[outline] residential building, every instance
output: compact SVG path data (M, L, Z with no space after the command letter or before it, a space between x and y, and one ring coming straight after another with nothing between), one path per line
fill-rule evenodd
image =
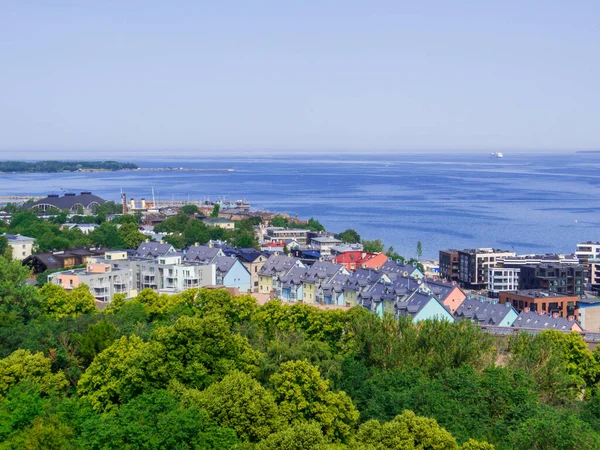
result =
M587 274L588 281L592 290L600 291L600 242L588 242L577 244L577 248L576 255L579 261L579 263L586 267L588 273Z
M220 256L216 262L216 283L223 286L237 288L241 292L246 292L251 291L251 278L250 273L247 269L237 258L225 256Z
M504 267L490 267L488 270L488 294L492 297L498 297L499 292L504 291L511 291L519 289L519 276L521 269L518 267Z
M469 289L478 290L483 290L487 289L488 282L489 268L496 266L496 260L499 258L504 258L508 256L515 256L515 252L511 252L503 250L488 248L480 248L476 249L458 250L459 266L459 279L463 286Z
M175 252L175 248L170 244L163 242L154 242L147 240L140 244L136 251L135 255L142 258L163 256Z
M327 256L331 255L331 248L336 246L342 244L342 241L333 237L329 236L320 236L311 238L310 245L316 250L320 252L322 256Z
M48 270L67 269L75 266L87 264L88 260L100 256L104 255L106 250L93 248L89 249L79 249L67 251L49 252L34 254L27 257L23 260L23 264L29 266L32 270L34 274L42 273Z
M473 298L467 297L453 313L454 317L459 320L466 319L471 320L481 325L487 325L505 327L510 327L518 317L517 312L510 303L501 304L492 299L480 298Z
M201 220L206 226L213 227L217 227L225 229L231 230L235 228L235 222L232 220L219 217L208 217Z
M522 290L502 292L499 293L499 302L503 304L510 303L519 313L527 309L533 312L546 314L547 313L558 313L559 316L566 318L569 316L577 316L579 296L561 294L540 290L533 289L529 290Z
M331 261L334 263L343 265L347 270L352 271L356 270L358 268L374 269L382 267L389 258L383 253L367 253L363 251L348 251L343 253L335 255Z
M422 279L424 276L423 272L419 269L416 263L408 264L409 263L404 263L399 260L395 261L388 259L380 268L381 271L386 274L392 279L401 276L419 279Z
M450 322L454 322L454 318L438 299L432 294L418 289L404 299L396 302L395 305L396 316L410 316L414 322L419 322L423 320L444 320Z
M281 293L278 297L285 302L293 302L302 301L304 297L303 288L303 282L308 270L306 267L298 267L294 266L286 273L280 277L281 287Z
M331 253L333 256L337 256L347 252L363 252L363 245L359 243L354 244L350 244L345 243L338 245L337 245L330 248Z
M259 271L259 292L265 294L271 294L275 296L281 296L281 282L280 277L285 276L293 267L305 267L305 265L297 258L288 255L277 253L270 256Z
M421 288L434 294L439 301L449 310L451 314L454 314L456 310L463 302L467 297L463 290L455 282L451 282L430 278L424 278Z
M35 242L35 239L26 236L9 234L4 234L12 251L12 260L23 260L31 256Z
M225 256L223 249L214 246L213 244L209 243L209 245L201 245L195 244L183 250L183 255L184 253L183 259L188 262L193 262L203 264L215 264L218 259L222 256Z
M522 255L500 257L496 259L496 267L510 267L514 268L526 265L531 265L544 263L577 264L579 263L577 256L572 254L568 255L560 254L528 254Z
M307 245L307 238L308 230L304 229L299 229L276 227L266 227L266 233L265 240L283 242L287 239L293 239L297 241L300 245Z
M579 306L577 319L584 330L594 332L600 332L600 298L594 295L595 296L588 296L580 297L579 302Z
M138 292L135 286L132 272L130 268L114 269L110 264L96 263L90 263L84 268L65 271L51 274L48 281L61 286L68 290L75 288L83 284L87 285L91 293L97 301L106 302L112 301L115 294L124 294L126 298L131 298L136 296Z
M267 260L267 256L253 248L237 248L226 245L221 247L226 256L232 256L237 258L246 268L249 272L251 277L250 284L253 292L258 292L259 288L259 271Z
M446 250L439 250L439 268L440 276L445 279L449 281L459 281L459 261L458 250L452 249Z
M268 252L273 253L275 252L282 253L284 249L286 246L285 242L281 241L268 241L261 244L260 245L260 250L263 252Z
M520 268L519 283L518 289L540 289L561 294L574 295L580 295L584 293L585 277L585 267L581 265L567 264L539 264L531 266L524 266Z
M349 273L344 266L326 261L317 261L310 266L303 280L303 300L307 303L312 303L329 304L326 302L332 302L332 298L326 299L323 287L329 285L334 276L339 273L346 275L350 274Z
M571 316L567 318L561 317L557 312L549 315L527 310L523 310L519 315L512 325L512 327L516 328L538 330L551 329L562 331L574 331L579 332L583 331L581 325Z

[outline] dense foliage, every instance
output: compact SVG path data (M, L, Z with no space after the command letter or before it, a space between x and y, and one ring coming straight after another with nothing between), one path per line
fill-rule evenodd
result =
M127 169L137 169L138 165L131 163L123 163L115 161L62 161L51 160L47 161L28 162L20 161L0 161L0 172L64 172L66 171L71 172L81 170L107 170L111 171Z
M259 307L250 295L232 297L227 291L198 289L171 296L144 289L134 300L117 299L99 313L84 288L66 293L61 286L46 286L39 290L22 284L26 275L15 261L0 260L0 448L151 449L360 449L508 449L519 448L600 449L600 351L590 351L579 335L545 331L536 336L521 334L509 341L497 340L469 322L451 323L378 317L359 307L348 310L324 310L301 304L283 304L275 300Z

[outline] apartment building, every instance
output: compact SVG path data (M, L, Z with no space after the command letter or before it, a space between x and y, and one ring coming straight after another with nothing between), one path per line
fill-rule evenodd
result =
M445 250L439 250L439 266L440 276L445 279L449 281L459 281L459 261L458 250L452 249Z
M97 262L87 264L86 268L76 269L55 273L50 275L48 281L61 286L68 290L75 288L82 284L87 285L92 295L98 300L102 302L108 302L112 300L114 295L118 293L123 294L128 298L136 297L138 291L135 285L132 271L128 268L123 268L117 269L106 263Z
M489 272L489 267L495 267L497 259L516 255L516 253L503 250L488 248L480 248L476 249L458 250L459 268L459 279L463 286L470 289L479 290L487 289Z
M297 229L277 227L268 227L266 230L265 240L272 241L280 242L284 242L289 239L293 239L301 245L307 245L307 240L308 230L304 229Z
M488 270L488 295L491 297L498 297L499 292L504 291L512 291L519 288L519 275L522 268L516 267L490 267Z
M9 234L4 234L12 251L12 260L23 260L28 257L32 255L33 248L35 243L35 239L26 236Z
M579 261L579 263L585 266L587 271L587 281L592 289L596 291L600 291L600 242L593 242L590 241L577 244L577 248L576 255Z
M543 314L554 313L561 317L567 318L570 316L578 317L579 296L569 295L557 293L536 289L520 290L504 292L499 292L499 302L503 304L509 303L519 312L526 310Z
M584 290L586 270L584 266L576 264L557 264L540 264L528 266L524 266L520 268L519 283L518 289L540 289L555 293L571 295L579 295L583 294Z

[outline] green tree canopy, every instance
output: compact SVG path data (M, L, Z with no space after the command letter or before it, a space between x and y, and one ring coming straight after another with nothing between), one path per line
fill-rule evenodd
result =
M350 244L356 244L361 242L361 238L357 231L353 229L346 229L346 230L340 233L335 235L336 238Z
M234 371L218 382L213 384L203 391L189 394L191 402L196 404L221 426L234 429L243 441L252 442L257 442L267 437L281 428L282 420L272 394L248 374L238 371Z
M305 421L314 421L320 425L324 435L330 440L336 442L345 442L350 435L352 428L358 420L359 414L349 397L343 392L332 392L329 388L329 382L321 378L318 368L305 361L290 361L281 364L279 373L274 374L271 378L274 388L275 398L279 406L282 416L292 424Z

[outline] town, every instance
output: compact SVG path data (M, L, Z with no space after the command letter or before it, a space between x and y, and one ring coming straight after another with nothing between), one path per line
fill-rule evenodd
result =
M573 254L518 255L514 252L490 248L456 250L440 249L439 260L405 259L376 241L363 241L352 228L337 234L329 232L316 220L305 221L283 214L251 210L248 202L163 202L129 199L123 194L120 203L108 202L88 191L35 199L21 205L7 204L0 215L11 257L29 267L39 283L53 283L69 290L85 284L101 310L116 298L131 299L146 289L162 294L175 294L193 288L226 289L235 295L250 293L261 305L274 298L286 303L303 303L326 309L347 309L359 305L378 315L408 316L415 322L430 319L452 321L471 320L493 334L505 335L524 330L536 333L544 329L582 332L587 342L600 342L600 242L575 243ZM46 237L14 233L14 220L24 213L49 221L74 236L59 250L40 243ZM88 245L76 245L92 236L111 232L128 232L119 240L88 239ZM101 219L96 215L104 208Z

